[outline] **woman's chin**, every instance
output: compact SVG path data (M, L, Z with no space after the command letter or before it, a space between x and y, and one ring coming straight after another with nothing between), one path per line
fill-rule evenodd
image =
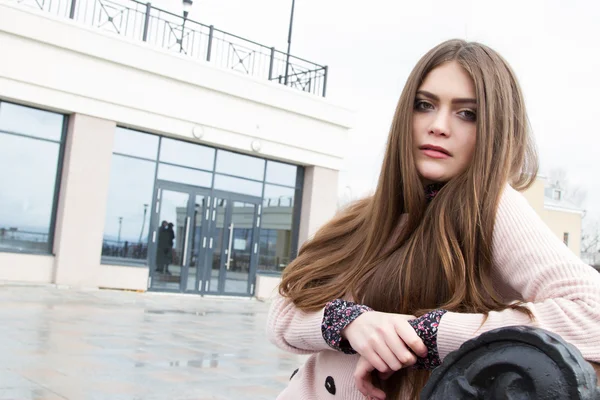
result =
M436 183L446 182L448 179L446 175L443 172L439 171L426 171L426 173L421 173L420 175L421 179L425 186L426 185Z

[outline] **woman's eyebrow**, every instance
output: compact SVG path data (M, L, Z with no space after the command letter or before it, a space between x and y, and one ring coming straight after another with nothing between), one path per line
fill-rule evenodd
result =
M451 103L454 104L464 104L477 105L477 103L476 99L470 98L454 98L456 99L452 99ZM436 95L430 92L423 90L418 90L416 95L421 95L430 99L437 101L439 101L439 97Z

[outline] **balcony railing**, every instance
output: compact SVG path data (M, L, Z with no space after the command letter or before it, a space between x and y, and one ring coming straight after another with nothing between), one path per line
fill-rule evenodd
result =
M20 4L31 6L61 17L69 18L84 24L106 31L133 39L143 41L168 50L213 63L221 67L286 85L303 91L322 96L326 95L328 67L324 66L290 55L284 52L220 30L155 7L148 3L143 3L136 0L13 0Z

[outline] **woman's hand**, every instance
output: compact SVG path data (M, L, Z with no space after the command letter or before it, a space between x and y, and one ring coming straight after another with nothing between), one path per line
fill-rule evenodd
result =
M411 326L407 321L415 318L414 316L370 311L362 314L341 331L341 336L348 341L354 350L358 353L374 368L384 375L388 375L405 367L412 366L416 361L415 353L421 357L427 357L427 348Z
M354 373L354 377L356 386L359 391L370 400L385 400L386 396L384 392L380 389L375 387L372 382L371 372L375 369L367 359L363 357L361 357L358 362ZM383 379L387 379L394 372L390 372L385 374L380 373L380 377Z

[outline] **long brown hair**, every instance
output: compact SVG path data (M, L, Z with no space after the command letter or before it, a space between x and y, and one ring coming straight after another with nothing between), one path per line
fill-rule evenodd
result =
M491 282L492 262L492 241L496 211L501 196L507 182L520 191L533 184L538 167L536 150L530 135L523 96L515 75L503 58L490 48L478 43L450 40L430 50L417 64L410 75L402 92L393 120L378 184L374 195L349 206L323 227L303 245L297 258L285 269L279 289L281 294L291 299L299 309L315 312L331 300L351 295L353 299L378 311L414 315L420 315L431 310L441 308L451 311L485 313L510 307L526 310L503 302ZM447 182L430 203L426 202L423 186L416 169L413 153L412 119L416 92L428 73L440 65L451 61L458 62L473 79L477 100L477 136L474 154L470 165L465 172ZM397 397L401 387L412 387L412 397L416 397L429 375L424 372L402 370L386 381L384 388L388 394Z

